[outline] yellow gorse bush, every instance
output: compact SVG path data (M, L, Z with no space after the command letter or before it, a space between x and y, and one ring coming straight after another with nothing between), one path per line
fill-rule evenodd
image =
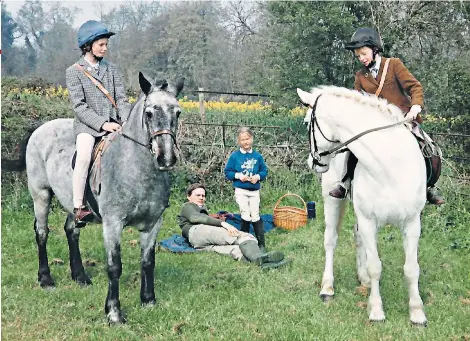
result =
M204 106L207 111L213 111L236 112L253 112L268 111L272 110L272 106L268 103L264 103L260 101L250 103L248 102L225 102L223 98L218 101L205 101ZM180 105L182 109L187 111L196 110L199 108L199 101L190 101L186 96L179 100Z
M264 112L272 110L272 105L266 102L259 101L255 102L233 102L235 101L225 102L222 98L218 101L205 101L204 106L206 111L218 111L238 113L247 112ZM68 89L61 86L44 88L40 87L32 88L16 88L10 89L7 95L8 98L18 97L21 99L29 95L37 95L44 96L47 98L57 98L64 99L68 98ZM183 111L188 111L199 110L199 102L188 100L187 95L179 100L179 103ZM301 107L297 107L290 110L289 113L295 116L305 115L305 109ZM136 102L137 98L130 95L129 100L131 104Z
M54 98L67 99L69 94L68 93L68 89L59 85L58 87L50 87L44 88L40 87L30 88L14 88L9 90L6 96L7 98L11 98L18 97L21 99L30 95L40 96L44 96L47 98Z
M206 111L215 111L239 113L246 112L264 112L272 110L272 105L266 102L259 101L250 103L248 102L225 102L222 98L218 101L205 101L204 106ZM59 85L58 87L50 87L44 88L40 87L30 88L14 88L9 90L6 96L8 98L14 98L25 99L32 95L35 96L44 96L47 98L52 98L68 99L68 89ZM190 111L199 110L199 102L189 100L187 96L185 96L178 101L183 111ZM440 117L429 114L425 115L425 121L431 123L454 122L455 118L450 118ZM306 114L306 108L298 106L288 111L289 114L293 116L302 116ZM134 103L138 98L130 96L129 99L129 103Z

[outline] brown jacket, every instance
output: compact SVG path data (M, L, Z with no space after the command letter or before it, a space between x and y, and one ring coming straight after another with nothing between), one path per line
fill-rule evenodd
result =
M424 98L423 89L421 83L415 78L398 58L391 58L382 91L379 96L380 97L399 107L405 114L409 111L412 105L420 105L424 110ZM377 79L374 79L367 68L364 67L356 73L354 88L359 91L364 91L371 94L375 94L379 86L382 75L385 62L389 58L381 57L381 63ZM418 114L417 122L422 123L422 118Z

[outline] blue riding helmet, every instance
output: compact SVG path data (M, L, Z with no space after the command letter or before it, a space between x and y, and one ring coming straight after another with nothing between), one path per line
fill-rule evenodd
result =
M110 31L100 22L93 20L91 20L86 22L79 28L78 33L78 44L79 48L81 48L88 43L91 43L96 40L104 37L108 38L116 34Z

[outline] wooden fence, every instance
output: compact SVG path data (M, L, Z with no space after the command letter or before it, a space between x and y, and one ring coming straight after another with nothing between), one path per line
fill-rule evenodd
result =
M237 148L236 134L239 124L196 122L181 121L178 133L178 140L181 146L183 159L187 162L217 164L224 163L229 154ZM272 125L249 125L255 134L255 148L260 150L271 167L296 167L305 168L309 151L308 142L308 137L305 127L294 128ZM451 177L463 181L470 182L469 172L470 168L470 135L452 133L428 132L431 137L439 144L443 152L443 159L452 161L456 175L447 175Z

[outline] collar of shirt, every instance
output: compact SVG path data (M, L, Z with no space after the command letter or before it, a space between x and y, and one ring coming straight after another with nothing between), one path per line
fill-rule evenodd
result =
M92 64L87 58L84 58L90 66L96 70L100 69L99 68L99 64L100 64L99 60L96 64Z
M249 153L250 155L253 151L252 147L250 150L246 151L242 148L240 148L240 152L243 154Z
M376 60L374 65L370 70L371 74L372 73L374 69L376 73L376 75L378 75L380 68L381 60L381 56L379 55L377 55Z

